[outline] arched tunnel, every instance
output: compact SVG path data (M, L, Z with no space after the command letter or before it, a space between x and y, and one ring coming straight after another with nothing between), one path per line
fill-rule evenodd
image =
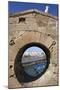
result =
M48 67L50 62L50 52L48 48L47 48L43 45L39 43L35 43L33 42L31 43L30 43L26 45L21 48L20 49L18 52L15 60L14 69L16 76L16 77L20 83L29 82L33 81L37 79L43 74L44 74L44 73ZM44 68L43 72L34 77L33 76L29 76L25 71L23 65L22 67L22 62L21 62L24 51L28 48L32 46L36 46L42 49L43 49L44 53L45 51L47 62L45 63L47 63L45 68Z
M41 85L43 81L43 85L48 84L48 85L53 83L54 81L55 85L56 83L54 80L55 78L53 76L56 74L54 73L58 71L55 70L56 66L55 68L54 64L57 65L55 61L53 61L54 59L52 58L56 58L55 59L57 58L52 56L57 54L54 54L56 49L56 42L48 35L45 36L45 34L43 34L36 32L26 32L21 36L23 37L18 38L13 45L10 45L10 50L9 52L11 56L10 57L11 62L10 60L9 65L10 67L11 63L13 67L12 68L14 69L8 69L10 70L9 73L10 71L9 76L10 82L9 82L12 87L13 87L15 84L17 88L17 86L22 87L26 87L26 84L28 88L30 86L34 85L33 86L37 85L37 83L38 81L40 86ZM35 77L32 77L27 74L24 70L24 67L23 67L21 62L22 58L22 56L24 52L27 48L32 47L32 46L36 46L40 48L45 52L46 56L47 63L45 68L44 68L43 72L39 74ZM53 81L52 83L50 80L50 79L53 77ZM52 52L53 49L54 51L54 53L50 53ZM36 39L36 35L38 36ZM33 83L32 84L32 85L29 84ZM14 83L11 82L13 81ZM43 35L43 39L42 37ZM57 78L56 79L57 81ZM17 85L16 84L17 82Z

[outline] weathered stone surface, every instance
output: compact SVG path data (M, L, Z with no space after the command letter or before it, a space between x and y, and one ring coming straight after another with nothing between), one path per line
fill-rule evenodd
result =
M57 29L58 25L58 21L57 17L52 16L48 14L42 13L36 10L32 10L30 11L19 13L9 16L9 44L11 39L12 41L13 39L14 43L13 45L9 45L9 83L8 81L9 85L9 88L27 87L40 86L56 85L58 85L58 44L57 46L58 42L58 27ZM44 45L49 49L51 54L49 67L48 68L46 72L38 79L29 83L19 83L15 75L14 68L14 64L16 56L20 48L21 48L25 45L29 43L33 43L32 42L38 43L37 42ZM25 21L24 22L20 22L19 24L19 18L23 18L21 17L25 18ZM12 68L11 66L12 64Z

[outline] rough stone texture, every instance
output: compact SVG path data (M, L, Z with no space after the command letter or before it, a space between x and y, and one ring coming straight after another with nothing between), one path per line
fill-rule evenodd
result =
M58 85L58 65L59 67L58 60L58 18L48 14L49 13L44 13L37 10L30 10L28 11L14 14L9 16L9 66L8 64L9 68L8 76L9 82L8 80L9 88L29 87L38 86ZM51 54L50 63L48 68L46 72L38 79L29 83L19 83L15 75L14 68L14 64L16 56L20 48L25 45L29 43L31 43L32 42L36 42L40 43L44 45L49 49ZM19 22L19 18L25 18L25 21L21 22L23 21ZM11 44L10 40L13 40L14 42L11 46L10 42ZM12 65L12 68L10 68L10 65Z

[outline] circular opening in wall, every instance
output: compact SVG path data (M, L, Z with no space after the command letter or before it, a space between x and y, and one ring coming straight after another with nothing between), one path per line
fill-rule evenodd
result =
M18 52L15 60L14 69L16 77L20 83L30 82L37 79L43 75L47 69L49 65L50 61L50 52L48 48L47 48L43 45L39 43L30 43L28 44L27 44L21 48L20 48L19 52Z
M22 61L22 66L24 67L24 71L29 75L33 77L35 77L40 74L45 70L47 63L46 55L44 51L40 48L36 46L33 46L25 50L24 54L23 52Z

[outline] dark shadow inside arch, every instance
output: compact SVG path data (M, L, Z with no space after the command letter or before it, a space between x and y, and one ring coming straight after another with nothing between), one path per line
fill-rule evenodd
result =
M20 49L17 54L16 59L15 57L14 69L17 80L21 83L30 82L35 80L42 76L44 74L48 67L50 62L50 53L49 49L42 44L33 42L25 45L21 48ZM42 73L41 73L34 77L29 75L25 72L24 67L23 67L21 62L23 54L27 48L28 50L29 47L33 47L31 46L36 46L40 48L44 51L46 55L47 63L45 68Z

